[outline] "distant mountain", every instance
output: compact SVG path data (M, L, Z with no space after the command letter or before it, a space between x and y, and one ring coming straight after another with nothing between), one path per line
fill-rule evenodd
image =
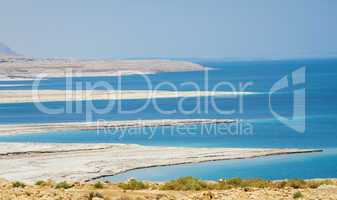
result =
M12 56L16 56L19 55L7 46L4 44L0 42L0 55Z

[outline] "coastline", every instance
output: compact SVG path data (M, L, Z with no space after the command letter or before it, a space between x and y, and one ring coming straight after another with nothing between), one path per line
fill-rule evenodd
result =
M177 91L155 90L0 90L0 104L26 103L43 102L60 102L77 101L100 100L113 100L148 99L166 98L193 97L204 97L208 96L227 97L235 97L241 95L245 95L256 94L251 92L242 92L208 91Z
M0 57L0 81L34 80L39 74L44 74L43 78L75 77L112 76L137 75L152 74L163 72L168 72L201 71L206 69L201 65L186 61L164 60L157 59L129 60L124 60L102 59L98 60L80 59L67 59L45 58L10 57Z
M110 176L136 169L153 167L205 162L222 160L245 159L268 156L273 156L285 154L307 153L320 152L323 150L315 149L295 149L297 148L281 149L251 148L202 148L180 147L166 147L144 146L133 144L62 144L40 143L1 143L0 152L0 165L1 177L10 180L17 180L30 183L39 180L45 180L50 179L60 181L64 180L69 181L89 181L108 176Z
M136 120L114 121L104 121L82 122L77 122L55 123L46 123L22 124L18 124L0 125L0 136L7 135L28 134L49 132L50 130L57 131L83 130L101 130L103 131L111 129L137 128L146 127L171 126L201 125L214 124L224 124L233 123L237 120L227 119L162 119L160 120Z
M135 170L142 169L146 169L156 167L174 166L179 165L190 164L194 164L208 162L221 161L232 160L251 159L265 157L275 156L282 155L297 154L318 153L323 152L323 150L321 149L295 149L289 148L279 149L281 148L275 149L261 149L241 148L221 148L224 150L228 149L239 150L251 150L255 151L256 150L264 150L268 151L271 150L280 151L278 152L274 152L266 153L262 155L252 155L249 157L243 157L223 158L225 159L218 158L193 162L184 162L180 163L170 164L152 165L144 167L137 167L130 169L118 172L118 173L102 175L98 177L92 178L89 180L84 181L87 182L98 180L107 177L111 176L115 176L121 174ZM325 180L326 178L325 179L317 178L315 179L318 180ZM216 157L212 155L211 155L210 157ZM195 149L197 150L199 147ZM328 179L331 180L331 178Z

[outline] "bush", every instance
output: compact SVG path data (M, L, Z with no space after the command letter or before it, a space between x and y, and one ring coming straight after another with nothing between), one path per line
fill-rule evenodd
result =
M318 188L321 184L321 182L315 181L308 181L306 185L310 188L313 189L314 189Z
M279 182L275 182L274 181L273 186L279 189L285 188L287 186L287 182L285 181L277 181Z
M218 181L215 187L217 189L221 189L221 190L225 189L238 188L238 187L243 188L262 188L271 187L273 183L271 181L260 179L251 179L243 180L240 178L233 178L226 180L222 180Z
M104 187L104 186L100 181L98 182L97 182L93 185L95 189L103 189Z
M294 199L301 198L303 197L302 193L298 191L299 192L294 193L293 196Z
M222 181L215 184L208 184L208 189L211 189L224 190L232 189L233 187L233 186L226 184L227 183Z
M293 180L275 182L267 180L259 179L251 179L243 180L240 178L233 178L225 180L222 179L217 182L205 182L195 178L191 177L183 177L178 179L167 182L161 185L160 188L162 190L206 190L204 189L213 190L225 190L235 188L243 188L247 191L251 188L278 188L280 189L286 187L292 187L296 189L301 188L313 187L317 187L322 183L312 183L310 184L303 180L299 179L291 179Z
M105 199L104 198L104 197L101 193L95 192L90 192L89 195L88 199L91 200L95 198Z
M59 183L54 187L57 189L68 189L74 186L70 184L65 181Z
M248 179L244 180L240 178L233 178L225 180L221 179L215 183L214 181L208 182L189 176L183 177L173 180L167 182L162 184L144 184L143 182L132 179L126 183L120 183L119 186L123 189L127 190L152 189L185 191L188 190L224 190L236 188L241 188L248 192L252 188L276 188L281 189L287 187L291 187L295 189L310 188L314 189L322 185L331 185L337 184L330 180L310 180L306 181L301 179L292 179L285 181L273 181L261 179ZM100 186L95 186L95 188L100 188Z
M306 184L309 188L314 189L315 189L322 185L333 185L333 182L330 180L324 180L322 181L315 180L311 181L307 181Z
M295 189L304 188L306 187L306 182L304 180L300 179L292 179L287 181L287 186L291 187Z
M45 186L48 184L44 181L40 180L36 182L35 181L35 185L40 186Z
M226 180L226 184L231 185L229 186L237 187L241 186L242 181L241 178L236 177L238 178L233 178Z
M125 190L135 190L148 189L149 187L149 185L135 179L130 179L128 182L124 183L122 183L118 184L119 187Z
M24 183L17 181L15 182L13 182L12 185L14 188L24 188L26 185Z
M204 182L199 180L199 179L189 176L188 177L184 177L176 179L177 180L172 180L168 182L167 182L160 187L161 190L184 190L182 191L191 190L198 190L207 189L208 187L208 185Z

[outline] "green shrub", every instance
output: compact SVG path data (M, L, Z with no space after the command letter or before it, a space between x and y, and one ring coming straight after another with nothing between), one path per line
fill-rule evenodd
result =
M241 178L237 177L235 178L233 178L226 180L226 184L231 185L229 186L237 187L241 186L242 182Z
M324 184L328 185L337 184L332 181L328 180L320 180L322 181L315 180L311 180L307 181L300 179L292 179L285 181L273 181L261 179L249 179L233 178L225 180L221 179L216 182L208 182L189 176L183 177L173 180L167 182L162 184L144 184L143 182L132 179L125 183L120 183L119 187L126 190L152 189L184 191L189 190L224 190L236 188L241 188L246 191L250 191L250 188L276 188L281 189L287 187L291 187L295 189L310 188L314 189ZM101 188L101 183L95 183L98 185L94 188Z
M199 179L189 176L187 177L182 177L175 180L172 180L163 184L160 188L162 190L184 190L182 191L191 190L198 190L207 189L208 185L204 182L199 180Z
M304 188L306 187L306 182L304 180L300 179L292 179L287 181L287 186L291 187L295 189Z
M100 181L98 182L97 182L93 185L95 189L103 189L104 187L104 186Z
M46 186L47 184L47 182L40 180L36 182L35 181L35 185L40 186Z
M294 200L295 199L304 197L303 196L303 194L302 193L298 191L299 192L295 192L293 195Z
M227 182L219 182L215 184L210 184L215 186L211 187L207 187L210 189L211 189L226 190L231 189L234 187L225 183Z
M20 188L18 187L23 188L26 186L24 183L17 181L15 182L13 182L12 185L14 188Z
M135 190L148 189L149 187L149 185L135 179L130 179L128 182L124 183L122 183L118 184L119 187L125 190Z
M244 188L262 188L271 187L273 186L271 181L260 179L251 179L243 180L240 178L230 178L232 179L224 180L221 179L221 180L217 182L216 188L219 189L224 189L239 188L237 187Z
M57 189L68 189L74 186L70 184L65 181L63 181L59 183L54 187Z

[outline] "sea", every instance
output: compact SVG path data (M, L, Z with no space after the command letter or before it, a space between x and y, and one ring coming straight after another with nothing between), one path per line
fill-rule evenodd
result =
M33 103L0 104L0 124L15 124L115 120L174 119L196 119L200 118L219 119L233 119L237 122L230 125L215 125L209 128L202 125L195 125L179 127L167 127L118 130L103 130L50 132L35 134L24 134L9 136L0 136L0 142L38 142L61 143L122 143L158 146L197 147L279 148L301 148L322 149L324 152L285 155L239 160L229 160L138 169L103 178L113 181L121 181L131 178L155 181L163 181L183 176L190 176L210 180L235 177L248 178L282 179L291 178L337 178L337 73L337 58L323 59L258 60L242 61L233 61L217 59L194 59L191 60L208 68L204 71L159 73L145 76L139 75L132 75L120 77L87 77L73 78L69 81L64 78L54 78L43 80L38 85L38 89L76 89L88 86L104 90L107 84L114 89L144 90L151 89L178 91L204 90L237 92L244 91L249 93L242 95L236 95L217 97L198 97L162 98L149 101L145 99L108 101L98 100L89 103L85 101L71 102L52 102L42 103L46 107L53 109L69 107L66 112L54 114L46 113ZM32 90L33 81L1 81L0 90ZM106 112L93 112L107 107L111 108Z

